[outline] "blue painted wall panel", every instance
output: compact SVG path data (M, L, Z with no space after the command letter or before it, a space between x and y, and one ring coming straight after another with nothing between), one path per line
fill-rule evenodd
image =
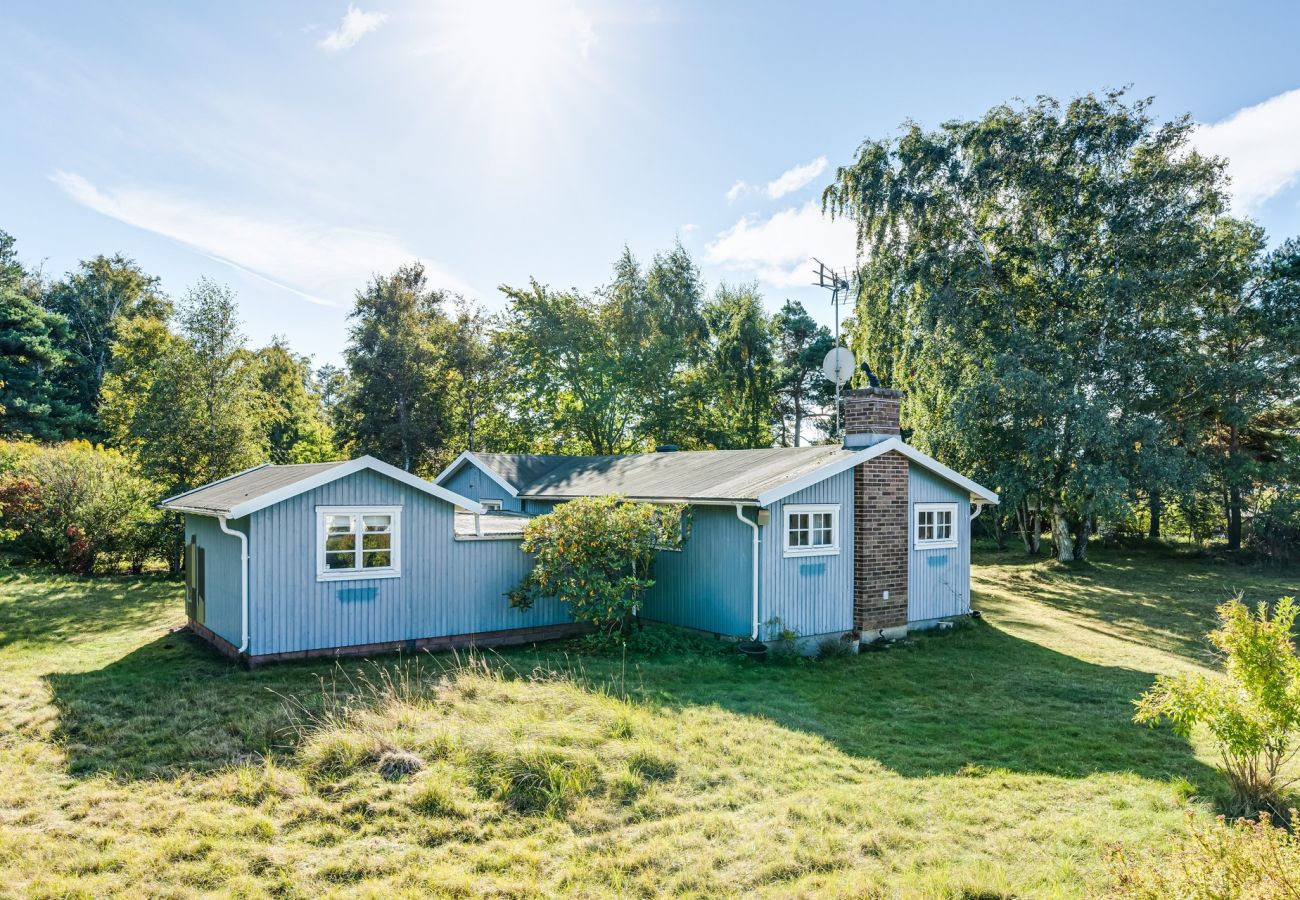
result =
M185 514L185 542L189 543L192 536L196 537L198 545L204 549L205 581L205 626L237 647L241 640L241 549L239 539L221 532L216 518ZM228 523L233 530L245 531L248 523L247 518Z
M915 465L909 465L909 591L908 620L914 622L960 615L969 612L970 547L969 492ZM922 502L955 502L957 506L956 520L958 543L957 548L915 549L914 505Z
M728 636L750 633L751 598L750 589L751 529L736 519L734 507L698 506L692 508L691 532L681 551L664 551L657 554L654 574L656 583L647 593L642 614L649 619L667 622Z
M451 477L441 482L441 486L470 499L478 501L486 499L493 499L502 501L502 509L517 512L522 510L521 500L512 496L497 483L473 464L465 462L455 471Z
M779 616L783 627L791 628L804 636L851 631L853 625L854 531L853 526L853 471L848 470L809 487L771 506L771 523L762 529L760 619L763 623ZM785 507L799 504L833 504L839 507L839 553L832 555L784 557Z
M454 541L452 505L367 469L252 514L250 550L251 653L255 655L328 648L554 624L570 621L559 602L544 601L525 614L509 607L504 596L525 574L532 563L516 541ZM400 578L316 581L316 512L315 506L377 505L402 506Z

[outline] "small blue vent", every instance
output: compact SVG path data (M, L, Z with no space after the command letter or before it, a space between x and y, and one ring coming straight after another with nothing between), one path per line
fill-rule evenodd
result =
M370 585L369 587L340 587L337 592L337 599L341 602L366 602L376 600L378 588Z
M801 576L812 576L824 574L826 570L826 564L824 563L804 563L799 565L799 572Z

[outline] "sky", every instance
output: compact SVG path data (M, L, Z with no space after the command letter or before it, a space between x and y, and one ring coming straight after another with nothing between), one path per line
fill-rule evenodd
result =
M353 294L374 274L420 259L433 283L499 310L501 285L545 284L589 290L605 283L624 244L644 262L679 238L700 264L707 283L757 280L771 310L793 297L829 325L829 296L810 285L813 255L839 268L854 262L852 227L821 216L819 194L864 139L890 137L910 120L931 128L1017 98L1068 97L1129 85L1134 96L1153 96L1158 117L1192 116L1200 149L1229 157L1234 213L1257 219L1275 242L1300 233L1300 4L1167 2L1062 4L657 2L640 4L569 0L449 2L72 2L6 0L0 17L0 228L15 236L20 259L55 278L87 257L120 252L134 259L176 298L204 274L236 290L249 339L259 345L280 334L319 363L340 361Z

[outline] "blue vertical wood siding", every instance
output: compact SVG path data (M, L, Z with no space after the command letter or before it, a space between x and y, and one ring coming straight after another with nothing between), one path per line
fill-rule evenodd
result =
M205 626L238 648L241 641L241 548L239 539L221 532L217 518L185 514L185 540L188 545L192 535L204 550L205 582ZM237 531L246 531L248 519L229 521L228 526Z
M970 547L969 492L913 464L909 469L909 569L908 573L909 591L908 622L919 622L969 613ZM958 540L957 548L915 549L915 504L926 502L953 502L957 504L956 524Z
M777 616L783 625L805 636L847 632L853 629L854 511L853 470L837 474L771 505L771 522L761 529L761 563L760 620L765 622ZM786 506L804 504L838 504L839 552L834 555L784 557L784 510ZM744 582L748 584L748 569L744 569ZM749 557L747 552L742 559L747 565ZM753 509L745 512L752 517Z
M661 551L655 559L655 585L647 592L642 613L648 619L672 623L726 636L750 634L751 598L750 589L751 529L736 519L734 507L697 506L692 508L690 534L681 551ZM746 512L752 518L754 510Z
M456 470L450 478L440 483L444 488L478 502L484 499L501 500L503 510L519 512L523 508L520 499L511 496L497 483L473 464L466 461Z
M542 601L526 613L510 608L504 596L527 572L532 562L515 541L454 541L452 505L377 473L365 469L251 515L250 560L251 654L260 655L566 623L571 620L559 601ZM315 506L371 505L401 506L401 576L396 578L317 581Z

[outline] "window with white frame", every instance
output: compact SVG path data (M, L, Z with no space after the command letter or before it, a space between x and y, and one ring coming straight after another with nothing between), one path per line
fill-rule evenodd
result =
M318 580L334 580L397 577L400 573L400 507L359 506L355 507L317 507Z
M834 555L839 553L839 506L831 504L812 505L789 505L784 508L784 556Z
M937 548L952 548L957 546L957 521L958 503L919 503L914 505L914 547L918 549Z
M478 502L487 510L501 511L503 508L503 501L500 499L483 499Z

